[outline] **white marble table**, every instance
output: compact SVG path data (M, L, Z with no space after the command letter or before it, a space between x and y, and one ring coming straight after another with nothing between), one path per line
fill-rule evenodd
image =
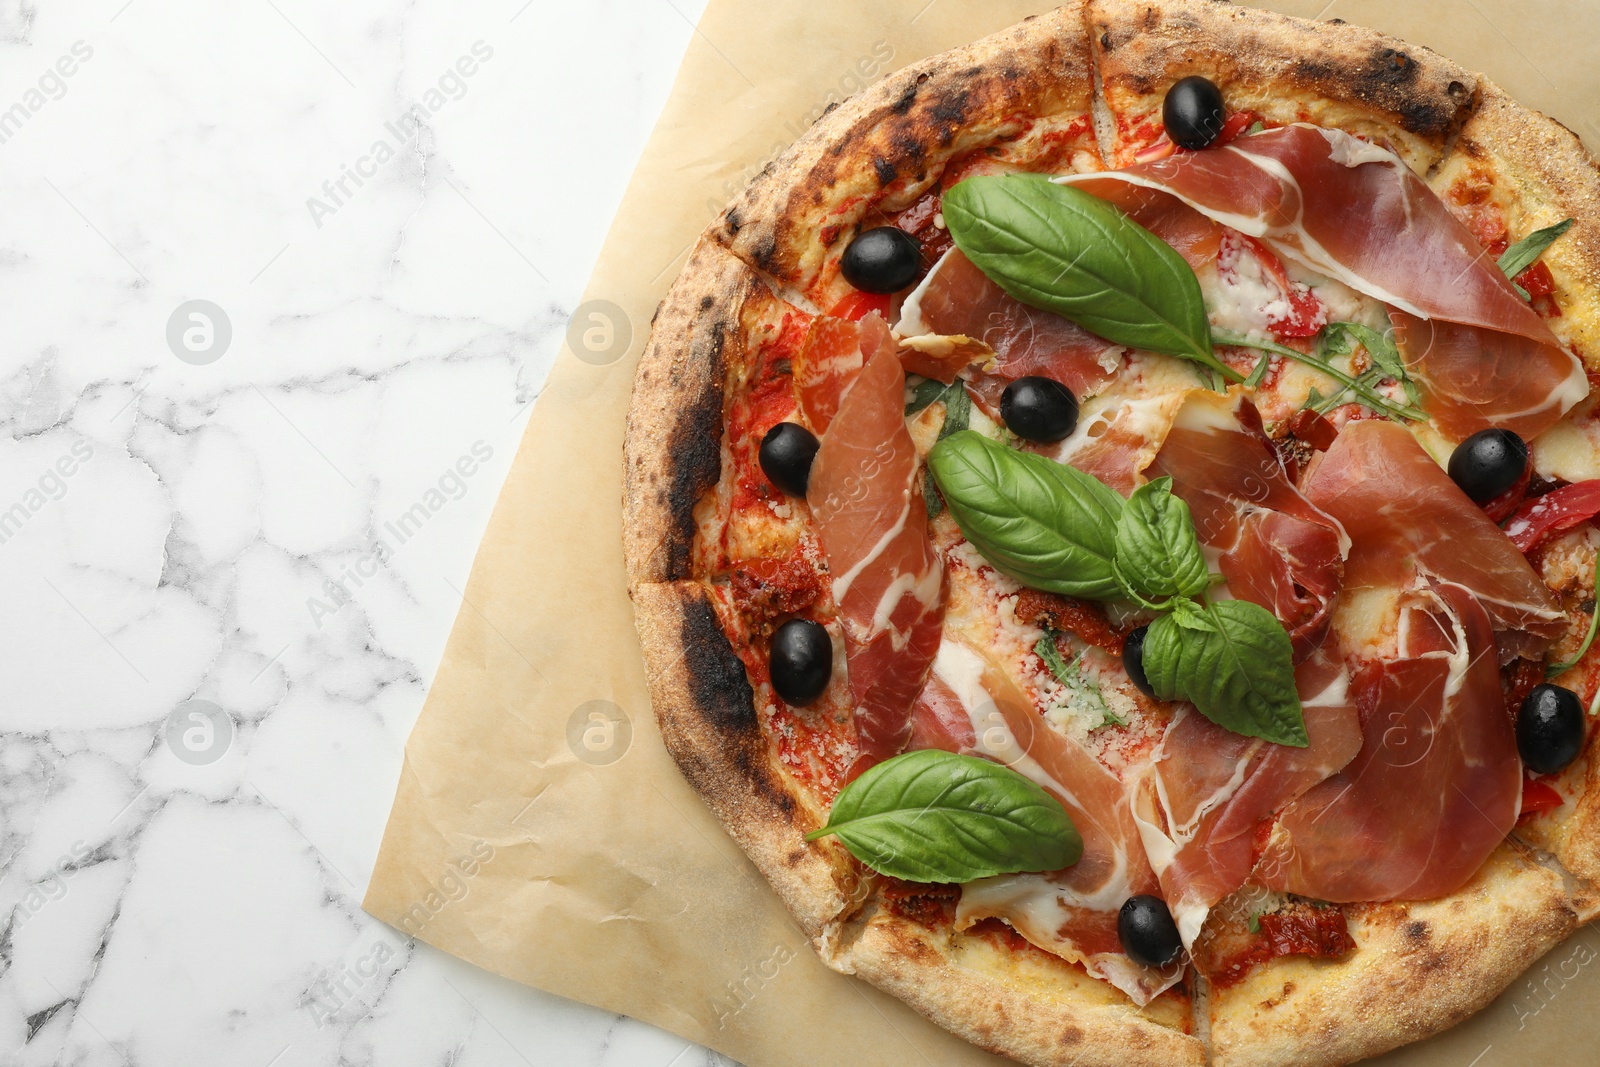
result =
M727 1062L662 1032L502 981L400 937L359 910L407 735L435 668L491 506L632 167L658 113L704 0L606 2L195 0L0 1L0 631L0 1063L232 1067L583 1064L661 1067Z

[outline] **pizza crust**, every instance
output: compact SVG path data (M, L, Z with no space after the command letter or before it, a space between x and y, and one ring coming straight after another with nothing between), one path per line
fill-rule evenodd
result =
M776 766L759 723L746 670L720 628L706 589L698 583L641 584L632 591L637 625L642 642L652 702L666 747L691 785L776 890L809 938L822 936L833 922L856 911L866 897L869 878L836 843L807 844L803 835L826 821Z
M1078 120L1090 113L1093 90L1089 53L1083 31L1083 1L1077 0L986 38L907 66L830 111L758 175L721 215L710 231L739 257L788 286L804 291L817 281L829 252L843 247L871 206L905 207L937 180L945 164L957 154L1021 133L1024 115L1037 122Z
M1120 134L1152 122L1158 126L1166 87L1189 74L1205 75L1219 85L1230 110L1254 110L1275 123L1305 121L1343 129L1390 145L1417 173L1425 173L1437 162L1471 108L1478 77L1429 50L1374 31L1337 22L1315 22L1229 4L1224 0L1089 0L1089 28L1105 103L1122 121L1105 151L1112 167L1132 163L1132 152Z
M902 1000L938 1024L984 1049L1038 1067L1198 1067L1205 1062L1203 1043L1190 1034L1152 1019L1096 980L1062 961L1022 959L998 954L976 938L932 928L888 911L874 911L840 931L838 946L818 945L819 953L830 968L862 978Z
M624 551L630 583L677 581L690 577L695 530L694 508L701 498L720 478L725 389L730 366L737 364L744 343L743 316L748 301L769 293L753 271L704 236L693 249L684 268L653 317L651 337L638 365L624 446Z
M1240 984L1210 993L1210 1035L1213 1067L1337 1067L1441 1032L1480 1010L1535 961L1578 927L1560 874L1542 866L1509 844L1502 845L1468 885L1447 897L1427 902L1350 905L1345 908L1357 949L1343 960L1278 959L1254 969Z

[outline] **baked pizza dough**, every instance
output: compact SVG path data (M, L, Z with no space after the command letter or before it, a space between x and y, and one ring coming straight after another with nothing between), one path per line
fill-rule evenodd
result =
M957 173L1089 173L1133 164L1161 134L1162 96L1176 80L1197 73L1216 83L1232 110L1253 112L1269 127L1301 122L1351 133L1391 150L1463 218L1516 239L1570 216L1577 222L1544 256L1554 280L1552 330L1594 373L1600 362L1600 172L1574 135L1551 119L1519 106L1492 83L1427 50L1353 25L1299 20L1210 0L1078 0L972 44L910 65L834 109L754 179L702 236L657 313L637 375L626 440L624 541L632 595L661 733L682 772L777 891L828 966L871 982L973 1043L1032 1065L1344 1065L1443 1030L1482 1008L1536 959L1600 910L1600 767L1591 730L1585 754L1552 781L1564 803L1524 819L1466 885L1439 899L1341 905L1352 949L1333 959L1293 954L1253 961L1224 983L1190 966L1175 985L1140 1006L1120 989L993 918L958 924L949 892L899 885L862 865L832 836L808 844L843 781L854 734L841 678L816 710L784 708L765 683L760 648L772 618L730 623L728 586L737 561L816 551L803 501L740 511L741 477L753 467L753 445L736 432L773 351L792 352L804 323L850 297L838 261L856 232L916 212ZM1556 652L1576 651L1593 607L1594 545L1581 530L1549 547L1538 570L1569 617ZM978 641L1011 641L1019 612L973 568L952 564L947 623ZM1538 476L1570 482L1600 474L1600 433L1589 418L1591 396L1533 444ZM1194 950L1243 937L1244 909L1215 906ZM1559 681L1589 699L1600 685L1600 657L1587 655ZM959 556L948 518L933 521L934 541ZM910 422L921 453L939 427ZM1035 614L1032 624L1051 634L1059 619ZM1273 396L1262 395L1262 418L1274 422Z

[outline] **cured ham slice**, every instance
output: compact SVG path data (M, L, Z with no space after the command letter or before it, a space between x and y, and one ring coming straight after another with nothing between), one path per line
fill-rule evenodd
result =
M1349 543L1340 523L1301 494L1265 436L1248 431L1235 413L1235 405L1250 403L1196 390L1187 397L1146 473L1148 477L1172 476L1174 492L1188 504L1201 542L1219 553L1219 565L1233 597L1250 600L1272 611L1290 634L1300 659L1321 643L1343 573L1343 559Z
M838 411L844 395L871 357L881 351L893 352L895 348L892 336L881 315L873 311L858 321L819 315L811 323L799 350L793 358L792 370L802 412L816 434L823 434Z
M1299 124L1250 135L1213 151L1183 153L1091 177L1066 176L1057 180L1094 190L1102 182L1115 181L1172 194L1212 220L1268 243L1279 255L1338 280L1414 318L1457 326L1438 335L1439 352L1412 351L1418 379L1438 397L1468 397L1474 382L1522 377L1513 395L1447 405L1441 428L1452 435L1499 424L1502 417L1513 418L1528 438L1551 426L1588 391L1581 364L1562 348L1543 320L1519 295L1467 229L1417 176L1391 153L1342 132Z
M1348 424L1305 479L1305 497L1343 526L1353 542L1345 564L1345 587L1407 591L1430 579L1461 586L1474 594L1486 610L1505 653L1537 655L1566 629L1562 608L1516 546L1448 476L1406 430L1392 423L1369 419Z
M1063 383L1079 398L1095 393L1113 377L1122 348L1095 336L1065 318L1018 302L988 278L957 249L950 249L906 301L896 330L906 337L928 334L962 335L988 345L998 357L994 372L1008 379L1041 374Z
M811 471L808 498L828 567L846 647L846 664L860 750L849 777L901 751L911 735L911 709L927 678L939 646L944 613L945 587L942 563L930 540L925 506L913 486L919 460L903 416L905 376L892 347L873 354L850 387L823 437Z
M1136 964L1123 953L1116 929L1117 913L1129 896L1159 890L1139 839L1125 786L1083 747L1049 727L1021 691L983 655L960 642L946 641L939 651L934 676L917 710L918 736L941 747L994 759L1031 778L1062 802L1084 842L1079 862L1061 872L1004 876L964 884L956 918L958 930L988 918L1001 918L1034 944L1083 965L1143 1005L1182 977L1181 963L1162 971Z
M1353 688L1364 726L1362 748L1348 766L1286 808L1256 868L1255 878L1269 887L1333 902L1433 899L1464 886L1514 826L1520 810L1523 775L1510 717L1505 714L1490 618L1471 591L1451 583L1436 583L1410 594L1403 610L1399 658L1365 663L1356 673Z
M1588 382L1580 367L1561 378L1576 361L1558 349L1520 335L1493 332L1440 319L1424 320L1397 309L1390 309L1395 339L1409 373L1421 389L1423 409L1429 413L1437 430L1456 441L1490 425L1511 430L1529 440L1550 427L1560 415L1587 396Z
M1302 701L1309 742L1306 748L1287 747L1231 733L1185 706L1168 726L1136 798L1136 821L1185 945L1192 946L1211 907L1246 883L1252 872L1256 829L1275 812L1342 769L1363 746L1358 712L1347 696L1348 673L1335 656L1320 648L1296 669L1296 684Z

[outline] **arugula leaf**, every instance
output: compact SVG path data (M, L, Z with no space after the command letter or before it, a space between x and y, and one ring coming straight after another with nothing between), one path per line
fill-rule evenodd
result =
M1214 356L1201 288L1190 265L1171 247L1108 202L1037 175L982 175L958 183L944 194L940 208L954 243L987 277L1021 302L1059 314L1113 343L1177 356L1209 367L1235 382L1241 377Z
M1116 571L1127 592L1147 601L1182 596L1197 596L1209 587L1210 577L1187 502L1171 494L1173 479L1165 475L1136 488L1123 510L1116 529Z
M925 472L922 483L922 489L927 516L930 521L937 517L944 507L943 499L940 495L933 478L929 473Z
M1092 599L1112 599L1121 594L1113 568L1117 522L1125 504L1119 495L1094 477L1038 455L1012 450L972 430L958 431L934 446L926 465L964 535L998 571L1031 588Z
M943 440L955 433L969 428L972 404L964 382L958 378L945 391L941 398L946 406L945 419L936 440Z
M1398 405L1375 390L1370 384L1362 382L1335 367L1326 360L1273 342L1254 340L1247 336L1214 329L1213 336L1215 343L1245 347L1274 353L1313 368L1330 377L1358 396L1363 404L1375 410L1399 419L1422 420L1427 418L1427 413L1411 405Z
M1203 607L1198 605L1157 618L1150 626L1144 647L1143 666L1147 677L1161 699L1186 699L1210 720L1235 733L1294 747L1308 747L1302 707L1296 690L1290 638L1271 612L1249 601L1223 600Z
M1575 219L1569 218L1562 222L1537 230L1508 248L1497 261L1497 265L1508 279L1513 279L1538 260L1543 253L1574 224Z
M1032 781L1003 765L984 759L929 748L904 754L877 764L843 789L835 800L826 826L806 835L808 841L835 834L855 858L881 873L913 882L963 883L1000 874L1051 871L1074 865L1082 855L1083 843L1062 804Z
M947 387L936 379L924 379L912 388L912 396L905 409L905 414L908 418L920 412L936 400L941 399Z
M1084 676L1081 667L1085 653L1081 653L1068 665L1059 651L1055 631L1047 629L1045 635L1036 643L1035 651L1052 675L1074 696L1074 701L1101 715L1101 721L1095 729L1110 724L1127 725L1127 720L1110 709L1098 685Z
M1375 365L1383 371L1384 375L1402 384L1411 405L1420 405L1420 396L1415 384L1407 372L1402 358L1391 333L1383 333L1363 324L1351 322L1330 322L1325 328L1323 335L1323 351L1338 354L1349 354L1357 343L1365 349Z
M1550 665L1546 668L1545 677L1551 679L1577 665L1588 651L1595 639L1600 625L1600 558L1597 558L1596 565L1593 607L1590 624L1583 640L1579 648L1570 660Z

